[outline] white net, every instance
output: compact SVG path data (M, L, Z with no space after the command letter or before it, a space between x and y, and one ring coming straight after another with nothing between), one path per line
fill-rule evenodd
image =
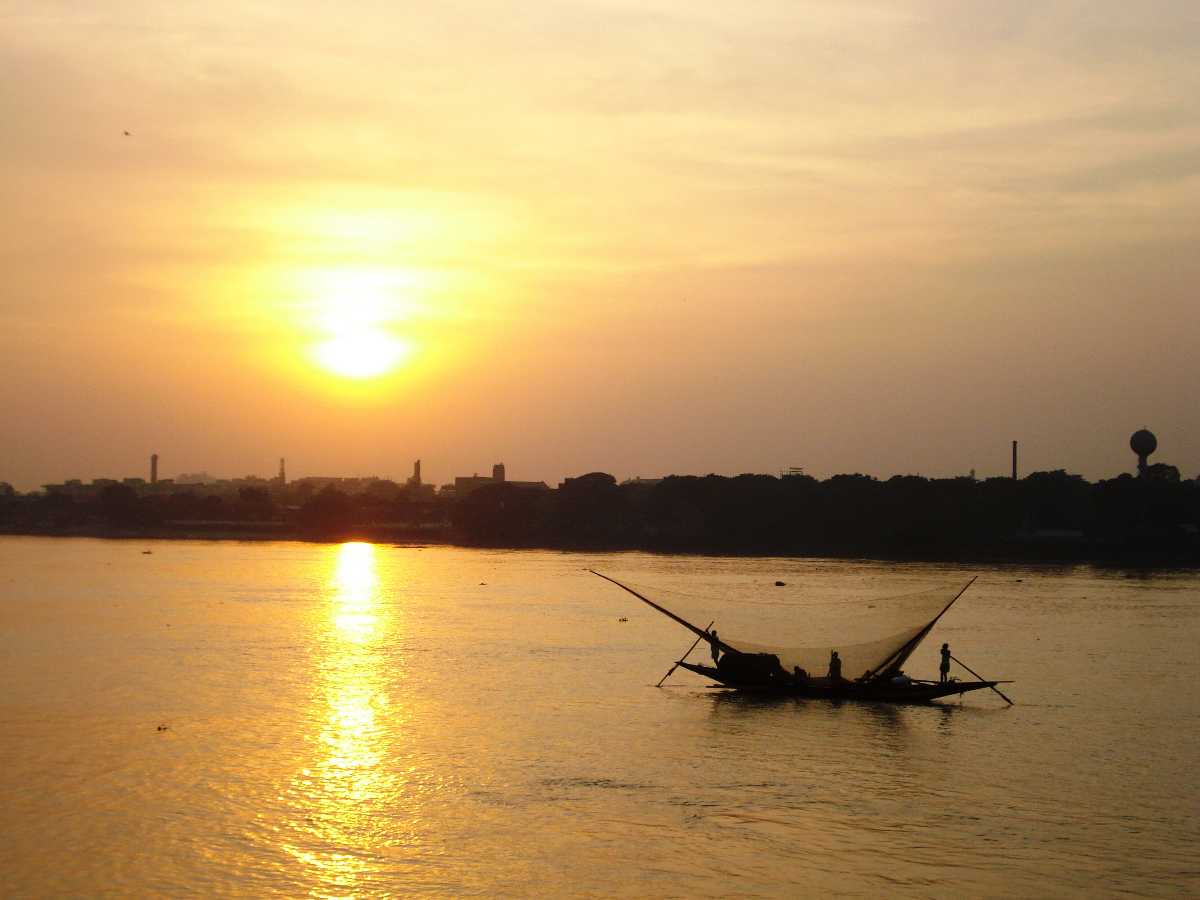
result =
M745 653L769 653L778 657L783 668L790 672L797 666L813 677L823 677L827 674L832 654L836 650L841 660L841 676L850 680L869 674L878 674L878 670L892 659L896 653L918 635L926 625L922 624L870 642L848 644L843 642L826 644L810 647L779 647L727 639L722 635L723 640Z
M816 679L827 675L832 650L839 653L842 677L852 681L867 672L877 673L911 642L964 590L964 584L958 583L894 596L859 599L807 599L802 593L757 591L724 598L701 598L644 585L629 585L655 602L703 629L713 619L721 642L744 653L767 653L776 655L787 672L797 666Z

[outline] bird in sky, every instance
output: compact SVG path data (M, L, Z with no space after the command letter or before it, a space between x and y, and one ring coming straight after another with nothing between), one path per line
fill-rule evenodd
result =
M125 130L124 132L123 130L123 135L127 137L131 136L131 132L127 130Z

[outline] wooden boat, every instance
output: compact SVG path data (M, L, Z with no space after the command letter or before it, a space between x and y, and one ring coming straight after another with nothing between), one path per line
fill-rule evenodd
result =
M588 571L616 585L697 635L697 639L676 665L717 682L714 686L749 692L799 697L904 703L926 703L943 697L959 695L982 689L992 689L1008 703L1013 703L996 686L1007 681L986 680L957 660L976 680L933 681L913 679L903 674L901 667L938 621L974 581L974 577L927 622L902 635L889 644L885 641L872 646L871 664L861 677L849 680L829 674L816 678L797 667L789 670L780 659L787 659L788 650L741 643L737 648L707 629L702 629L621 582L593 570ZM715 666L688 662L686 658L702 640L709 644L717 661Z
M750 692L814 698L863 700L899 703L924 703L944 697L958 695L981 689L993 689L1005 681L960 681L955 679L944 682L910 679L897 680L883 679L844 681L837 686L831 685L827 679L806 679L798 683L786 678L776 680L743 682L724 677L717 667L686 662L681 660L678 666L711 679L723 687Z

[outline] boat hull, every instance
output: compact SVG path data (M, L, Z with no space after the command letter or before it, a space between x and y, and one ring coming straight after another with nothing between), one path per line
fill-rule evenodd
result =
M993 688L1001 682L989 681L958 681L938 682L916 681L901 684L885 681L867 683L855 682L843 682L834 687L823 680L814 680L798 685L785 680L751 683L740 683L729 679L715 667L681 661L680 666L714 681L721 686L741 691L788 696L829 699L845 699L867 701L917 704L926 703L948 696L954 696L981 689Z

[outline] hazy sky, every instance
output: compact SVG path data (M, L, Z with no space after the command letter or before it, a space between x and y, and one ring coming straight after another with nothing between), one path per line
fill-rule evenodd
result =
M438 483L505 461L510 478L548 480L599 469L616 474L775 472L793 464L815 473L1006 474L1011 439L1022 441L1022 471L1062 467L1094 479L1134 468L1127 436L1144 424L1159 435L1158 460L1200 474L1200 362L1200 2L722 2L659 0L364 2L0 0L0 254L2 479L24 490L69 477L144 475L155 450L164 476L205 469L216 475L271 474L283 455L292 474L407 474L415 457ZM352 378L330 371L391 365L380 377Z

